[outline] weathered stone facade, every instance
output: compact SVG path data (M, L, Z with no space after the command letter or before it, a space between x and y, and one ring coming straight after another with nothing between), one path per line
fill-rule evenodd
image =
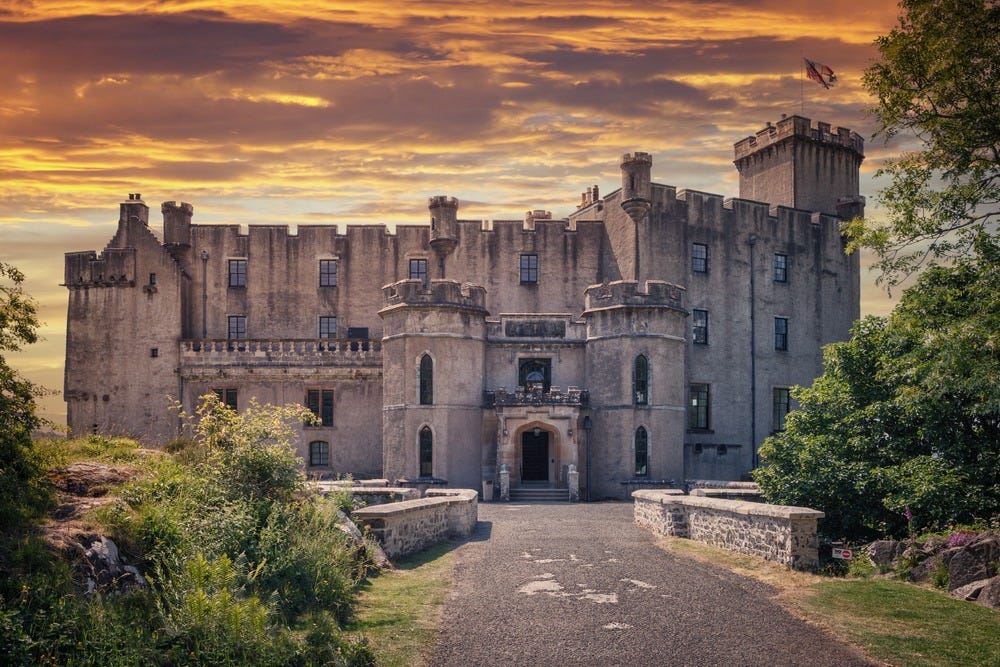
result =
M160 237L149 225L148 207L137 193L122 203L117 232L103 252L67 253L65 283L69 293L65 394L71 431L124 433L154 445L181 435L181 425L168 404L175 398L190 413L204 393L215 392L240 411L250 402L307 404L323 423L299 429L299 451L312 475L343 473L423 484L480 489L507 465L510 485L569 486L569 470L575 465L582 498L626 497L629 489L668 485L692 478L741 479L755 466L757 445L781 423L790 386L809 383L821 370L821 345L845 338L859 313L859 258L845 255L839 224L862 209L857 176L863 145L857 134L791 116L735 145L742 194L760 202L684 190L652 182L652 155L630 152L621 159L622 188L603 196L589 188L575 211L560 221L544 211L530 211L523 220L461 220L453 197L431 197L428 225L396 225L300 226L296 232L277 225L192 224L192 205L166 201Z
M800 569L815 569L818 565L817 521L825 514L814 509L683 495L681 491L633 491L635 523L659 534L691 539L740 553L758 556Z
M356 523L366 526L378 541L389 558L395 559L420 551L449 538L468 535L474 530L478 519L478 493L474 490L462 489L428 490L427 497L362 508L352 511L351 516Z

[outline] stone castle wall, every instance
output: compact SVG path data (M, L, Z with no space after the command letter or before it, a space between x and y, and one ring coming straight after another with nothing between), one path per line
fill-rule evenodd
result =
M659 534L691 539L739 553L757 556L799 569L815 569L818 565L817 520L825 515L821 511L800 507L780 506L712 498L684 496L678 491L642 490L633 493L635 523Z

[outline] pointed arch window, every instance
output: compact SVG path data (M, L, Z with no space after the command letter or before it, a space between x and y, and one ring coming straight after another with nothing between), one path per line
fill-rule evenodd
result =
M433 360L429 354L425 354L421 356L419 367L419 404L424 405L433 405Z
M419 477L433 477L433 434L429 427L425 426L420 429L418 438L419 442Z
M648 434L645 428L641 426L636 429L635 436L635 464L634 473L636 477L644 477L648 476Z
M646 355L640 355L635 358L633 373L633 400L635 405L647 405L649 397L648 393L649 385L649 363Z

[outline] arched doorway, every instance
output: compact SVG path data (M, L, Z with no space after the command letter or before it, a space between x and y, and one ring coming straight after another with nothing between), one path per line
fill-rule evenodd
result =
M521 482L549 482L549 473L550 445L548 432L540 429L536 428L523 431L521 438Z

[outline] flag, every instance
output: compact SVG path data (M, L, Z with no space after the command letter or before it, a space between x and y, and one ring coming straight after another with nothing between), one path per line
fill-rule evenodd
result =
M837 80L836 76L831 68L822 64L804 58L806 66L806 73L809 78L829 89Z

